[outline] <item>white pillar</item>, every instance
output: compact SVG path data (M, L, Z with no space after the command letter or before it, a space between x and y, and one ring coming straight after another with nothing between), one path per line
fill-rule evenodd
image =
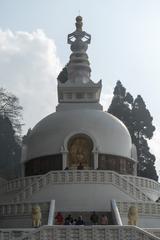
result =
M96 149L93 153L94 155L94 169L97 169L98 167L98 151Z
M23 163L21 163L21 177L24 177L25 175L25 164Z
M116 224L122 226L123 225L122 222L118 207L117 206L116 202L113 198L111 201L111 208L112 212L114 215L115 221L116 219Z
M68 151L63 147L65 146L61 146L62 160L62 167L63 171L67 166L68 168L67 163L67 159Z
M133 175L136 176L137 176L137 162L134 162L133 167Z
M62 155L62 160L63 158L62 162L63 160L62 164L63 166L62 165L63 171L67 166L68 168L67 163L67 155L68 153L67 152L63 152Z
M50 226L54 224L54 220L55 208L55 200L51 200L50 205L49 213L48 220L48 225L50 225Z
M22 145L21 154L21 177L24 177L25 175L25 161L27 158L27 145L25 144Z

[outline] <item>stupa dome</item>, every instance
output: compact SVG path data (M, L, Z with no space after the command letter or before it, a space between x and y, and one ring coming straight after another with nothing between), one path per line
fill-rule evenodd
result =
M63 147L67 149L67 145L70 138L77 134L85 134L92 140L93 144L93 150L97 149L99 153L102 153L131 158L131 150L132 146L131 139L130 135L127 129L122 122L110 114L100 110L80 109L78 110L72 110L56 112L46 117L39 122L32 130L28 139L27 148L27 153L25 161L42 156L52 155L60 153L60 152Z

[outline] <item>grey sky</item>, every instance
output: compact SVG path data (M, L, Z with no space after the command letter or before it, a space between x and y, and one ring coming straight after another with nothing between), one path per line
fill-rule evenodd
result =
M74 30L75 17L79 11L83 18L85 31L92 35L92 40L88 52L92 70L92 80L97 81L102 78L103 84L103 104L106 96L106 104L103 105L106 110L108 98L112 93L114 85L119 78L122 83L134 97L138 94L142 95L154 119L154 124L157 129L154 140L152 143L152 149L160 161L160 152L159 148L160 140L160 109L159 105L160 99L160 66L160 0L98 0L100 1L83 0L79 1L71 0L64 1L60 0L13 0L0 0L0 28L3 32L9 29L15 34L15 31L32 32L42 28L48 38L53 40L57 49L56 58L59 59L62 66L68 62L70 51L69 46L66 44L67 34ZM56 82L55 76L53 85L55 86ZM39 116L36 114L37 122ZM0 79L1 84L4 79ZM42 92L37 92L37 96ZM24 103L27 104L27 98ZM37 85L31 84L32 87Z

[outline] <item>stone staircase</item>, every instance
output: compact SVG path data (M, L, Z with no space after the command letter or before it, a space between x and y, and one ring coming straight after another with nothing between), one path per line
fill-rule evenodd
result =
M21 190L29 185L33 183L43 175L36 175L34 176L29 176L25 177L17 178L10 180L3 180L2 182L0 178L0 192L2 193L6 192L17 191Z
M12 204L0 205L0 224L1 228L31 228L32 226L32 209L35 204L35 203L18 203L20 204L14 203L16 204ZM70 213L71 217L72 215L73 220L78 218L81 215L85 223L85 225L91 225L92 223L90 219L92 212L61 212L62 215L64 220ZM48 223L49 209L50 203L48 202L45 202L41 203L36 203L40 206L42 215L42 225L46 225ZM100 224L101 217L102 215L106 215L108 219L108 225L114 225L113 217L112 216L112 212L108 212L104 211L105 212L95 212L98 216L98 224ZM57 212L53 215L56 216ZM65 221L62 223L64 224L66 222ZM55 223L56 225L56 220Z
M0 204L4 204L9 203L16 197L19 192L18 190L16 191L4 192L0 194Z
M0 182L0 204L4 204L9 203L15 198L20 191L23 191L24 188L26 188L36 182L42 175L38 175L36 176L32 176L20 178L17 178L12 180L6 181L8 180L4 180Z
M15 228L10 228L8 229L0 229L0 240L20 240L25 238L23 237L30 235L28 234L32 234L30 233L36 230L32 228L21 228L13 229Z
M61 212L62 215L64 219L70 214L71 215L73 219L78 219L79 216L83 216L82 217L85 223L85 225L92 225L92 223L90 219L90 217L93 212ZM114 221L112 216L112 212L111 211L97 212L96 210L96 215L98 215L98 223L97 225L101 224L100 223L100 219L102 215L106 215L108 219L108 225L114 225Z
M33 208L35 204L38 204L40 206L42 215L42 225L46 225L48 222L49 209L50 203L48 202L42 202L30 203L26 202L28 203L20 203L8 204L0 205L0 224L1 228L31 228L32 226L32 208Z
M52 171L44 175L43 175L37 179L31 184L16 194L17 195L13 198L13 202L22 202L27 200L31 200L32 196L36 193L40 191L48 185L51 184L67 184L92 183L97 184L101 183L106 184L112 184L135 200L144 201L152 201L152 199L137 186L121 175L117 173L112 171L92 170L85 170L83 171Z

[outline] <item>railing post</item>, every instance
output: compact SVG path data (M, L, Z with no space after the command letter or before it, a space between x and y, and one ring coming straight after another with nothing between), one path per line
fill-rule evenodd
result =
M48 225L51 225L49 226L53 225L54 221L55 206L55 200L51 200L50 205L49 213L48 220Z
M118 208L115 200L112 199L111 202L111 207L113 214L114 212L114 217L117 223L117 225L123 226L121 225L123 225L122 222Z

